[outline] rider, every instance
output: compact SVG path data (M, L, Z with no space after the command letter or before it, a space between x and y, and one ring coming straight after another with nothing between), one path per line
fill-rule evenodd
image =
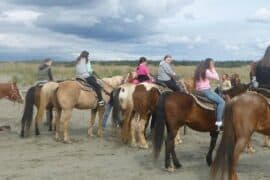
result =
M48 58L47 59L46 58L38 68L38 82L44 82L53 81L53 78L51 70L52 60Z
M198 65L195 72L194 79L196 90L200 92L208 98L213 101L217 104L216 121L215 125L219 128L218 129L222 126L222 120L225 103L223 99L211 89L210 82L210 80L219 80L219 77L215 69L213 59L209 58L208 58L207 59Z
M146 81L151 82L153 81L153 77L150 74L149 69L147 65L147 59L145 57L141 57L139 60L136 70L137 77L136 78L139 82L143 82Z
M226 73L222 75L222 80L221 89L223 90L227 90L231 88L232 87L230 79L228 73L227 75Z
M84 78L91 87L96 91L98 98L98 102L99 106L103 106L104 104L104 102L102 98L101 91L101 86L97 83L96 79L93 75L93 70L89 71L89 58L88 60L89 52L87 51L82 51L80 55L76 60L76 76Z
M170 65L172 61L172 56L170 55L166 55L162 61L160 62L159 66L157 79L161 82L166 84L167 87L174 91L181 91L180 87L177 84L174 78L176 75L176 74L172 69Z
M253 73L252 79L252 83L254 87L261 87L270 88L270 46L268 46L262 59L256 63L256 65L255 76Z

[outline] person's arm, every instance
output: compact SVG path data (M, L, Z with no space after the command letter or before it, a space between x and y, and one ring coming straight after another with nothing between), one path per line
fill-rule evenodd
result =
M219 77L215 69L210 69L212 70L207 69L206 72L206 78L213 80L219 80Z
M175 76L176 74L172 69L170 65L166 63L165 63L163 67L166 74L167 74L171 77Z
M93 73L93 69L90 61L88 59L87 66L87 70L90 75L94 74Z
M48 71L49 80L52 81L54 80L52 75L51 68L49 68Z

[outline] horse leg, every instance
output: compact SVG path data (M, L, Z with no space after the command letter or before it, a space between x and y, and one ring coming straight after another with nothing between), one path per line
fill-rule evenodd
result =
M249 140L249 138L245 137L240 137L242 138L238 138L235 145L233 159L232 169L231 174L229 174L231 180L238 180L238 178L236 172L236 166L239 160L240 155L241 153L244 149Z
M57 141L61 140L60 133L60 122L62 110L59 108L56 109L55 122L55 138Z
M104 107L99 107L98 109L99 117L98 128L97 135L100 137L102 137L104 132L102 125L103 115L105 110Z
M266 147L270 147L270 143L269 136L264 136L264 142L263 146Z
M136 131L137 127L136 129L140 116L139 118L139 114L136 113L133 117L132 119L131 117L131 121L130 136L131 134L130 140L130 144L132 147L136 147L137 145L136 141L136 137L135 133L136 135Z
M53 107L49 107L46 113L48 113L46 115L48 126L49 124L49 128L48 131L52 131L52 126L53 116L53 112L52 114Z
M174 165L175 168L178 169L182 167L182 166L177 157L175 151L175 140L178 133L179 135L179 128L178 131L177 129L175 133L174 131L172 135L174 138L173 137L174 140L171 146L172 147L171 150L172 157Z
M20 136L23 138L25 135L24 131L25 127L26 121L25 119L22 119L21 126L21 131Z
M246 149L247 154L248 153L254 153L256 151L253 145L252 144L251 138L247 144Z
M134 112L132 110L128 110L123 114L125 114L124 117L123 125L121 133L121 139L123 143L125 143L129 142L130 138L130 127L131 123L130 121L134 115Z
M180 168L181 166L181 165L178 160L175 153L174 148L175 148L174 143L174 139L176 135L176 133L177 131L173 132L168 132L167 139L165 143L166 144L165 153L165 168L170 172L174 172L174 167L175 165L175 168ZM173 165L172 167L171 160L171 154L173 159L174 166Z
M65 110L64 109L63 114L62 118L63 116L64 128L64 142L67 143L71 143L70 138L68 132L68 125L72 114L72 110Z
M206 157L206 160L209 167L212 163L212 154L214 149L216 145L216 143L218 136L218 132L214 131L212 132L210 132L211 139L208 153Z
M179 128L176 134L175 141L175 145L181 144L182 142L182 140L180 134L180 128Z
M35 134L36 136L40 135L39 127L38 126L39 122L37 121L35 121Z
M148 144L145 138L145 128L148 118L147 120L148 116L147 114L142 114L144 115L140 115L138 130L139 146L140 148L147 149L149 148Z
M92 109L91 112L91 117L89 121L88 136L94 137L92 136L94 136L93 131L93 125L94 127L96 117L97 109Z

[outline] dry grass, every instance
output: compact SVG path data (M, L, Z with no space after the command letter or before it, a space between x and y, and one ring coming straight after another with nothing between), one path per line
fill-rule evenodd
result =
M15 79L21 85L28 85L32 84L36 81L37 75L37 71L39 64L37 63L25 63L14 62L10 63L0 63L0 76L9 77L10 81ZM99 76L104 77L109 77L117 75L126 75L127 73L135 70L135 67L126 65L104 65L94 64L93 66L94 70L98 73ZM52 71L53 75L56 80L70 79L75 76L75 66L68 66L63 64L59 64L52 67ZM217 70L220 75L224 73L232 74L233 73L238 73L243 83L249 81L249 66L242 66L244 67L228 68L217 68ZM184 66L179 65L173 66L174 70L182 77L185 78L192 77L194 72L195 66ZM157 74L158 67L150 64L150 70L152 74Z

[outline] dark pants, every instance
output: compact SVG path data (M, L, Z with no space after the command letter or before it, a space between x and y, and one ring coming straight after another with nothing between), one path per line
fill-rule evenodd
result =
M101 87L97 82L95 77L91 76L90 75L87 79L86 77L86 80L91 87L94 87L92 88L96 91L98 98L98 100L101 101L102 99L101 91Z
M167 87L174 91L181 91L180 87L178 86L175 80L172 79L168 81L161 81L166 84Z
M140 82L148 81L151 79L146 75L138 75L137 80Z

